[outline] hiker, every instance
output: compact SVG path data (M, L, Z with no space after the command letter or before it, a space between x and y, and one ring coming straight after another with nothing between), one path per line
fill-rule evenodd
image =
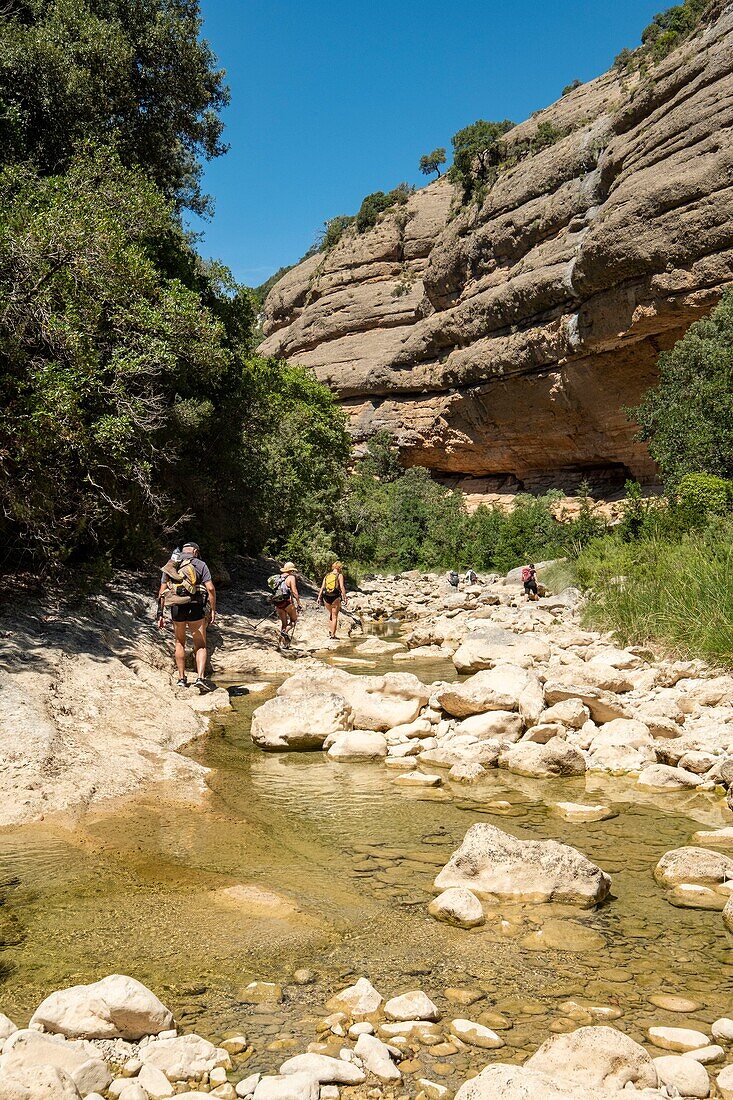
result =
M186 542L180 551L175 551L163 569L158 598L158 628L164 628L164 608L169 606L175 633L175 661L178 673L177 687L188 687L185 669L185 650L187 629L191 631L197 674L193 685L203 694L214 689L205 679L207 657L206 634L207 624L216 622L216 591L209 568L201 558L199 546L193 542Z
M459 583L459 574L454 570L450 570L447 575L450 586L457 591Z
M331 569L324 578L317 599L318 605L325 604L328 610L329 618L329 638L336 639L339 614L342 604L346 605L348 601L345 586L342 564L337 561L332 564Z
M272 598L281 626L280 639L284 646L289 646L291 637L301 609L301 603L296 581L297 568L293 562L286 562L281 568L280 574L269 578L268 582L273 592Z
M465 582L470 585L475 585L478 581L478 577L475 571L470 567L465 574Z
M539 599L538 592L538 587L536 577L536 569L534 564L530 564L523 568L521 576L524 588L528 601L535 601Z

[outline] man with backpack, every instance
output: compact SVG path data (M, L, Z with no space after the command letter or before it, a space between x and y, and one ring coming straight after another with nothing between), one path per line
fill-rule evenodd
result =
M465 581L467 584L472 586L476 584L478 580L478 577L476 573L470 566L465 575Z
M530 564L522 569L521 578L528 601L536 601L539 599L537 582L536 577L536 569L534 564Z
M450 586L456 591L458 590L459 582L459 575L456 570L450 570L447 575Z
M339 562L334 562L330 570L325 576L318 595L317 602L320 605L325 602L329 616L329 638L336 639L339 614L342 604L346 605L348 601L343 574L343 565Z
M301 609L301 603L296 581L297 568L293 562L286 562L281 568L280 574L275 574L268 579L268 584L272 592L272 600L281 625L280 639L283 646L288 647Z
M206 633L208 621L212 624L216 621L216 591L209 568L201 558L199 546L193 542L186 542L180 551L176 551L163 569L158 598L158 628L163 629L165 606L170 608L175 634L175 661L178 673L177 687L188 687L185 669L185 649L187 628L191 633L194 649L197 677L193 685L203 694L214 689L204 680L207 658Z

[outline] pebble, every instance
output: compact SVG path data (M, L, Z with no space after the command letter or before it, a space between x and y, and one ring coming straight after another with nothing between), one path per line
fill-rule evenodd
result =
M696 1012L701 1006L699 1002L679 995L664 993L656 993L649 996L649 1002L657 1007L670 1012L688 1014Z

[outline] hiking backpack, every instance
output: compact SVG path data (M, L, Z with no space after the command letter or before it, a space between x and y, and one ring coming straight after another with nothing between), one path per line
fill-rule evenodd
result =
M291 598L291 592L287 582L288 582L287 576L283 574L274 574L268 578L267 583L271 591L271 600L273 604L283 603Z
M449 574L449 581L452 586L457 586L459 582L459 576L457 572L451 571Z
M335 572L329 572L324 579L324 592L330 595L334 594L339 591L339 585L338 574Z
M163 602L166 607L189 604L193 602L203 602L205 590L200 584L197 573L191 558L183 558L180 562L176 562L172 559L164 566L162 571L166 578L166 590L163 597Z
M526 566L522 570L521 578L523 583L527 583L532 579L533 573L530 567Z

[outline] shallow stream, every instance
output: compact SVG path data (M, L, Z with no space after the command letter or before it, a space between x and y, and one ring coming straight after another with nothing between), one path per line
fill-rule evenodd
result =
M72 830L43 824L0 832L0 1009L23 1024L36 1004L53 989L119 971L132 974L161 994L185 1027L211 1037L245 1030L255 1048L252 1068L269 1068L315 1039L315 1023L328 996L364 973L385 996L423 987L447 1014L500 1025L507 1047L497 1053L475 1050L449 1057L420 1053L417 1075L442 1074L448 1084L492 1058L519 1060L554 1031L576 1026L563 1003L568 1000L620 1010L619 1026L639 1040L650 1023L701 1026L731 1012L731 943L719 912L673 908L653 879L652 869L663 852L688 843L696 828L724 824L721 804L709 794L642 794L629 782L598 775L570 781L529 780L495 770L478 786L421 792L394 786L394 772L379 765L333 763L321 753L265 755L252 746L248 732L251 713L263 696L234 698L235 712L189 748L189 754L212 769L204 806L186 806L151 797L137 799L113 813L90 813ZM486 927L467 932L439 924L426 914L433 879L472 823L487 820L523 838L554 838L577 846L612 876L611 899L597 911L506 905L491 912ZM560 800L611 803L618 816L592 824L569 824L549 809ZM285 988L282 1004L248 1005L244 988L253 978L277 982ZM684 1018L655 1007L648 998L661 991L691 996L701 1007ZM447 676L444 664L396 665L429 681ZM315 982L297 986L291 975L300 966L313 970Z

